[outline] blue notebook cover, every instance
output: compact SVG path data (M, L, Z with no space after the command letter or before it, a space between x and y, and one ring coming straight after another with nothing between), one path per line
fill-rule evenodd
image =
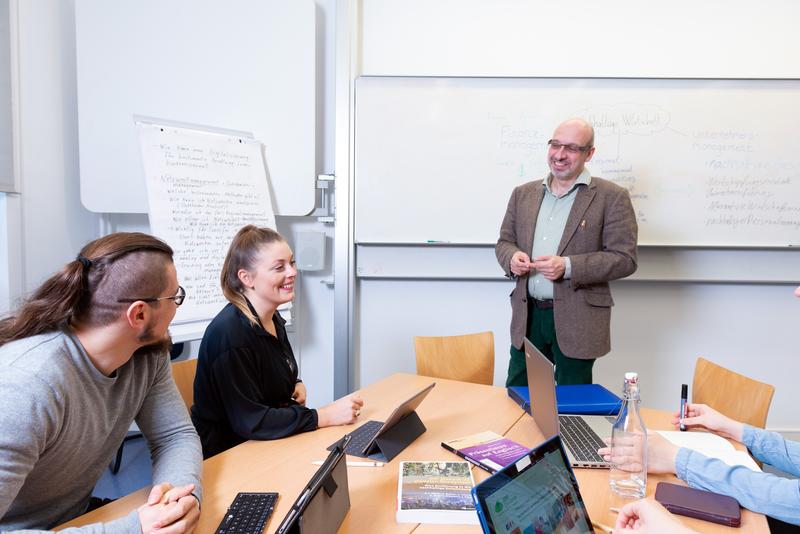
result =
M556 386L556 396L559 413L566 414L605 415L617 415L622 402L620 398L599 384L587 384L585 385L576 385ZM513 386L507 388L508 395L528 413L531 414L529 391L527 386Z

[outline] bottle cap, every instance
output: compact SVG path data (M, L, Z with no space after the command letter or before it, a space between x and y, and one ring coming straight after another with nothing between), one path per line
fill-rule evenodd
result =
M625 378L626 382L634 382L638 381L638 373L634 372L626 372L625 374Z

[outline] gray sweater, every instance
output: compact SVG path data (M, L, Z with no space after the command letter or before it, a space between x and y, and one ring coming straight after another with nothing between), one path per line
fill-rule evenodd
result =
M200 442L172 378L168 354L136 354L111 377L106 377L94 367L77 338L68 329L44 334L8 343L0 348L0 531L19 529L49 529L84 513L95 484L110 463L134 419L149 443L153 464L154 483L168 482L176 486L194 483L199 499L202 458ZM94 524L77 530L81 532L142 532L136 510L126 516L104 524Z

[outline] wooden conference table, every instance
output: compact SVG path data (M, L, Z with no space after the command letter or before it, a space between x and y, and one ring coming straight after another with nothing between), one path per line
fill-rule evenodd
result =
M389 463L381 467L348 467L351 507L339 532L424 533L478 533L481 528L473 526L399 524L395 522L396 497L399 462L403 460L455 460L459 458L439 446L442 441L491 429L531 448L544 439L531 418L507 396L505 388L473 384L406 374L396 374L360 390L365 402L358 423L348 426L326 428L276 441L247 442L205 461L203 477L204 495L197 533L213 533L237 491L277 491L281 496L265 532L274 532L307 481L319 467L311 462L326 458L328 445L367 420L385 420L395 406L432 381L437 383L417 411L428 430ZM592 520L613 526L616 515L608 507L619 506L608 490L608 470L575 469L582 494ZM79 526L123 516L145 501L149 488L145 488L61 526ZM742 510L742 527L737 529L677 516L688 526L702 532L769 532L765 516ZM669 413L646 410L642 412L649 428L669 428ZM647 496L653 496L658 481L680 482L674 476L648 476ZM489 474L475 467L472 472L477 484Z

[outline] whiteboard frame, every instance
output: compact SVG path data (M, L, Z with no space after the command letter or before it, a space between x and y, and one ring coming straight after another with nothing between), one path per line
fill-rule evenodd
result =
M795 285L800 268L800 248L775 248L719 247L715 248L649 246L638 248L638 270L623 281L735 284ZM512 284L497 263L493 245L461 244L454 243L436 244L360 243L357 247L356 275L358 279L405 280L490 281L504 281ZM760 265L759 269L740 269L739 265ZM731 251L737 255L737 262L731 262Z

